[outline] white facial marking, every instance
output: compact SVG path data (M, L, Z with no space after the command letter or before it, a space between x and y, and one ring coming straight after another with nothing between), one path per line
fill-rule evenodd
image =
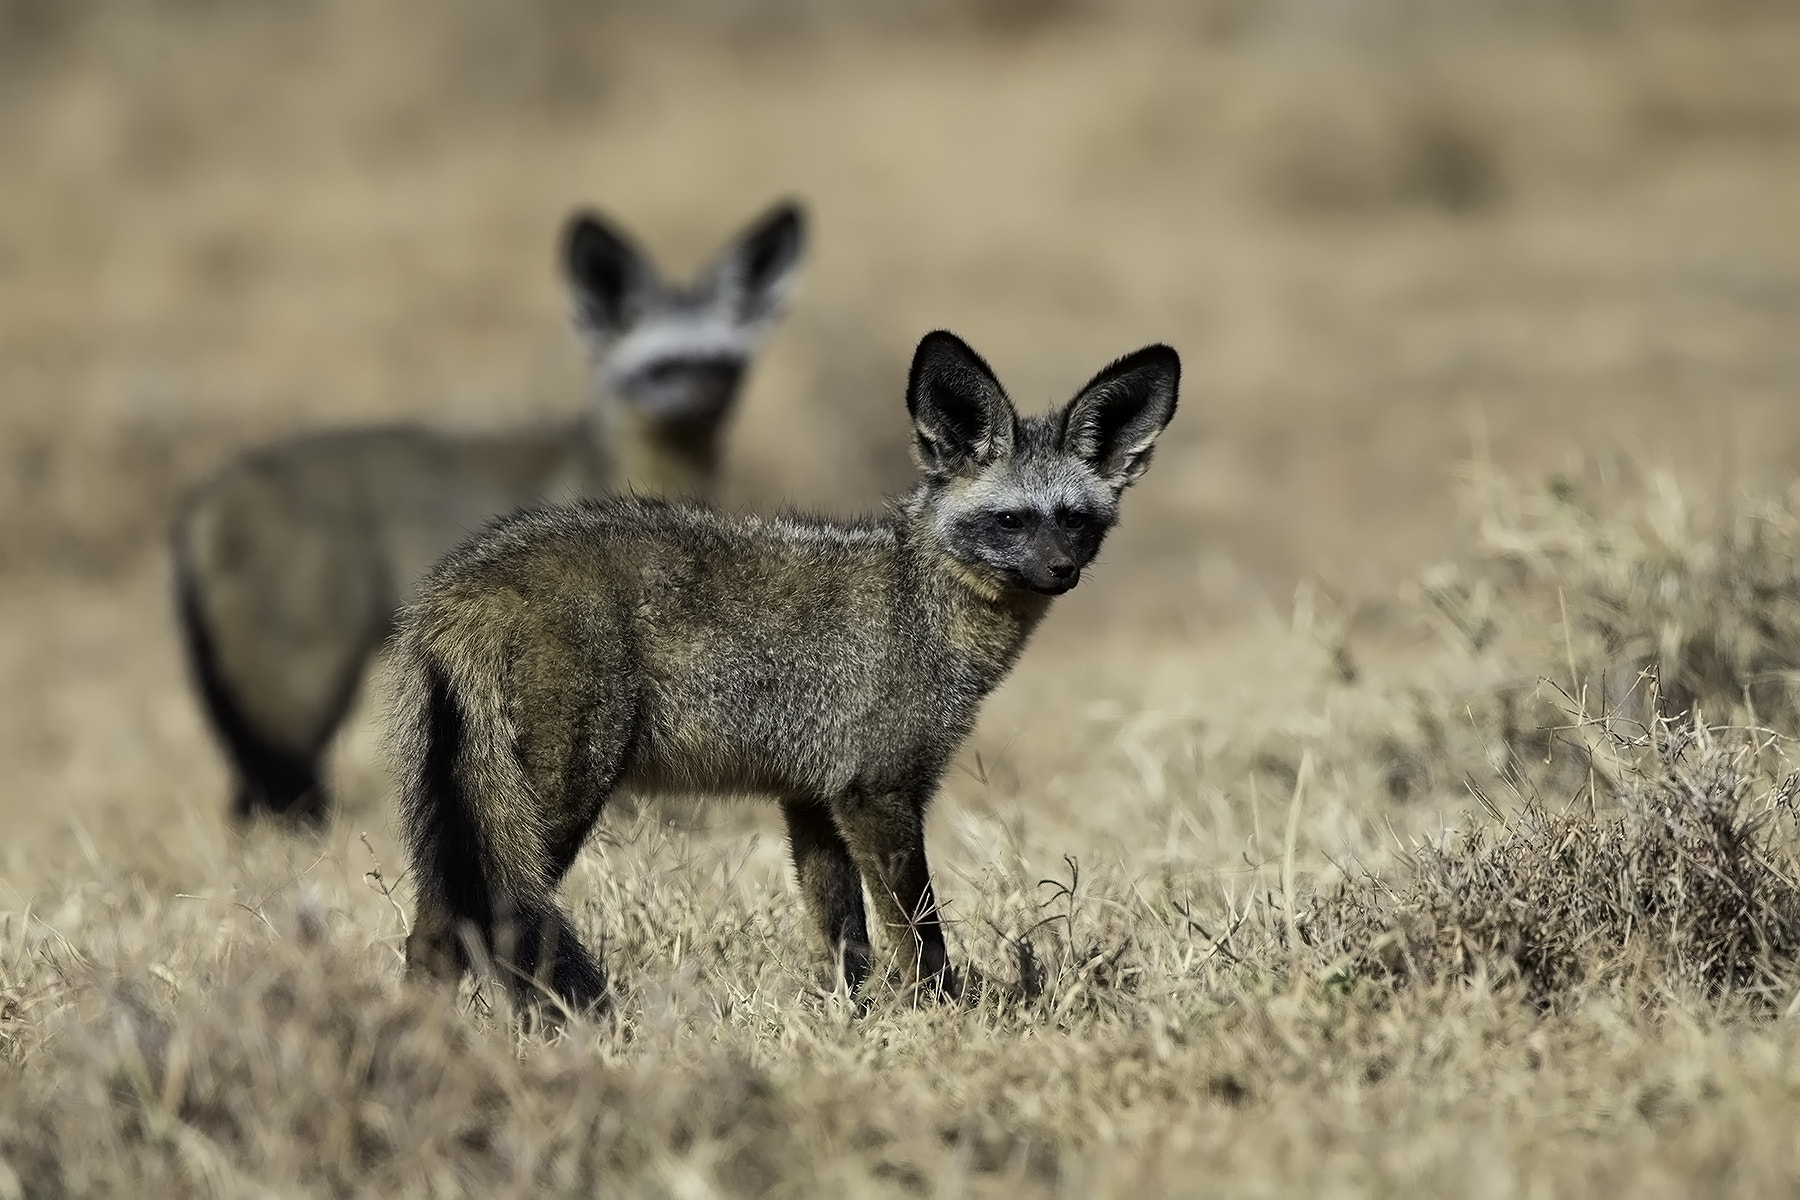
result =
M763 326L734 323L715 312L660 318L652 317L620 338L607 353L606 370L613 378L626 378L649 364L670 359L700 360L717 359L748 359L759 343L764 331Z

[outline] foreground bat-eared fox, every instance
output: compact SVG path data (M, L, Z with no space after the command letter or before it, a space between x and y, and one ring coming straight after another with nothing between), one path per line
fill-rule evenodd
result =
M787 202L764 213L723 250L692 286L669 286L631 240L592 212L578 212L565 224L559 264L573 299L574 320L594 362L592 398L584 412L561 427L459 436L416 427L347 430L286 441L241 457L188 495L173 531L178 609L194 680L235 773L234 814L241 819L267 814L303 823L320 823L330 811L319 762L397 612L435 561L492 518L515 509L627 489L661 495L709 495L717 478L721 438L751 357L781 311L804 246L804 215Z
M640 796L677 791L766 796L780 803L814 946L853 993L870 971L871 942L862 889L908 983L933 993L955 991L922 839L926 807L985 696L1000 683L1055 596L1072 589L1118 516L1121 492L1142 474L1178 400L1179 357L1155 344L1106 366L1063 409L1021 419L984 360L953 335L936 331L918 345L907 389L918 482L879 519L856 522L801 516L761 519L625 496L515 514L464 545L435 568L396 632L390 732L418 901L406 951L410 973L452 982L484 959L518 996L587 1011L605 1003L607 977L555 900L555 890L611 796L622 787Z

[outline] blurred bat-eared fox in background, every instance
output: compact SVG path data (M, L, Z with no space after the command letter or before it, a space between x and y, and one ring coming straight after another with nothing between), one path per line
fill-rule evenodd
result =
M489 521L516 509L628 489L658 495L710 496L718 475L722 435L753 355L781 312L804 247L804 213L786 202L763 215L725 248L691 287L666 284L645 252L599 216L579 211L567 223L560 245L561 269L572 294L575 320L593 360L593 396L584 413L561 427L459 435L414 426L342 430L282 441L235 460L187 496L172 535L178 609L189 661L208 716L230 758L235 777L233 812L240 820L264 814L317 823L330 815L320 762L396 612L437 559Z
M928 992L956 992L925 857L924 816L946 766L1056 596L1073 588L1118 516L1122 491L1142 474L1178 400L1179 357L1154 344L1106 366L1062 409L1021 419L986 363L957 337L937 331L918 345L906 393L919 480L882 518L858 522L792 515L766 520L626 496L520 513L459 548L433 571L395 636L391 738L418 901L407 953L411 973L452 981L484 958L522 999L550 997L576 1011L604 1004L607 977L556 903L555 890L614 792L766 795L781 805L813 943L852 992L872 965L863 889L904 975Z

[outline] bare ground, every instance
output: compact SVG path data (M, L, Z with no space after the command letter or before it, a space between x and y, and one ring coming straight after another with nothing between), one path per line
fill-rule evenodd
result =
M1782 6L1589 5L1566 11L1193 8L982 5L974 22L921 2L888 19L689 4L655 26L541 0L513 12L320 2L284 8L0 4L0 653L10 685L0 732L0 1195L901 1194L1769 1194L1800 1182L1800 977L1773 913L1795 877L1785 682L1795 672L1789 464L1800 459L1800 94L1790 81L1800 27ZM452 1010L399 987L406 906L371 712L335 761L347 812L318 842L225 830L222 771L190 700L173 640L161 539L177 491L243 445L322 423L421 415L467 427L534 418L578 403L582 375L549 266L551 233L572 203L598 203L683 267L775 194L809 201L818 233L803 293L747 396L733 442L732 503L866 508L906 477L900 386L917 335L947 325L986 351L1023 405L1057 401L1108 357L1158 338L1184 353L1184 407L1097 572L1061 605L985 718L933 814L932 847L959 954L993 983L974 1007L914 1009L884 994L868 1016L812 989L775 827L753 807L620 818L579 864L566 895L619 979L621 1020L545 1036L474 995ZM1496 919L1584 862L1656 862L1621 824L1650 750L1594 723L1643 664L1680 673L1719 730L1774 881L1764 907L1663 917L1749 972L1709 982L1633 920L1583 933L1577 978L1535 991L1517 965L1529 922ZM1308 905L1373 873L1386 888L1327 918ZM1578 818L1546 845L1518 835L1534 804ZM1469 884L1495 863L1525 864L1503 894ZM1446 878L1470 904L1432 907Z

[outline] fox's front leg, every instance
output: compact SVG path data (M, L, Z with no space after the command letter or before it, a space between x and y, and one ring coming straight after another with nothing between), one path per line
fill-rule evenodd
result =
M879 922L905 973L927 993L956 995L959 987L950 965L925 855L923 802L901 792L887 795L843 797L832 806L839 827L866 885Z
M850 850L825 804L810 799L789 799L782 804L797 880L806 905L810 942L833 960L833 969L853 995L869 973L871 952L860 876Z

